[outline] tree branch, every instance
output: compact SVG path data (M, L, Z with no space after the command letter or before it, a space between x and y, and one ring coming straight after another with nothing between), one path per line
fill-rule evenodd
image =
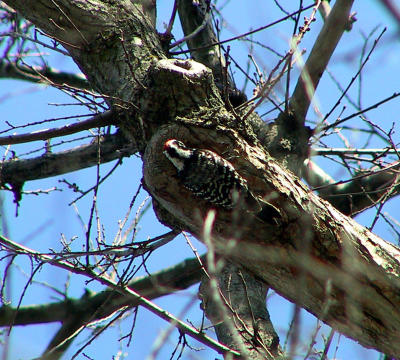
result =
M0 235L0 241L4 248L13 253L27 255L35 259L41 263L47 263L52 265L72 272L76 274L83 275L100 283L123 295L130 297L132 300L136 301L138 305L142 306L159 317L171 323L182 331L221 354L230 353L234 355L239 355L239 353L221 344L189 325L185 323L153 303L135 290L126 285L122 284L118 281L115 281L104 275L99 275L90 270L62 260L57 260L52 257L30 249L25 246L20 245Z
M146 77L153 58L159 58L165 56L153 23L142 11L144 5L150 12L154 10L147 7L147 1L143 0L139 6L127 1L121 5L97 0L96 4L71 0L60 0L56 2L49 0L45 0L35 3L35 7L23 0L8 0L3 1L59 42L66 48L85 75L89 79L91 87L101 94L107 95L105 99L112 105L126 108L139 101L141 93L144 89L143 77ZM114 36L109 36L111 30ZM135 31L140 28L140 32Z
M260 200L272 204L282 215L266 223L249 212L231 212L219 209L211 234L217 252L242 265L287 298L301 305L334 328L355 339L365 346L373 347L393 356L400 356L398 333L400 326L400 250L377 237L351 219L342 215L330 205L316 196L291 173L283 168L258 148L252 132L226 109L217 92L210 72L202 65L189 60L166 60L159 40L151 23L138 12L131 2L119 2L116 9L111 2L105 2L95 9L91 2L58 1L55 9L55 2L42 0L35 11L23 0L7 0L52 35L61 38L73 57L99 92L107 95L113 105L128 106L126 121L121 125L140 150L146 149L144 157L144 185L162 209L194 234L201 238L204 219L209 211L209 203L194 196L179 183L175 170L161 152L166 139L177 138L194 148L209 148L231 160L238 172L245 177L251 190ZM142 305L195 336L200 334L192 329L188 329L176 319L168 316L135 292L101 278L102 283L139 299ZM344 11L331 29L339 38L347 15ZM307 112L310 100L304 94L299 97L299 117ZM293 170L299 168L307 151L303 136L300 142L300 165L290 164ZM352 1L337 0L334 7L347 10ZM281 143L283 151L296 153L297 149L289 144ZM292 128L293 135L298 137L304 125ZM326 22L333 26L335 8ZM319 38L329 39L325 26ZM139 108L134 117L130 116L135 106ZM63 16L64 6L68 11L68 17ZM44 3L52 10L50 15ZM309 71L317 70L310 66Z
M214 131L208 129L196 129L196 138L184 127L172 125L158 133L148 145L144 160L144 178L147 189L163 207L173 214L179 214L179 218L195 236L202 238L203 221L210 206L181 187L178 181L171 181L174 169L158 150L167 139L178 138L193 148L203 146L219 153L231 148L235 168L246 173L249 187L281 211L280 225L276 226L261 222L247 213L233 214L220 209L212 230L213 240L217 253L242 265L262 279L283 296L305 308L332 327L363 344L394 356L400 354L400 344L396 341L400 324L400 278L399 249L376 236L350 218L343 215L329 204L315 195L295 177L257 149L246 144L230 130L223 136L223 124ZM199 210L199 216L193 217L193 207ZM211 143L213 139L218 139L218 143ZM175 197L180 197L182 201L177 202Z
M0 145L6 145L17 144L41 140L47 140L51 138L59 137L72 134L93 128L101 127L111 125L115 125L116 119L115 115L110 111L106 111L108 112L98 114L87 120L82 121L68 125L63 126L59 128L46 129L25 134L13 135L6 136L0 137Z
M0 326L11 326L39 324L50 322L60 322L64 323L50 343L44 355L48 356L52 352L51 360L59 358L72 342L75 336L73 336L76 330L93 322L107 317L116 311L125 307L133 308L139 305L138 301L109 289L98 293L87 292L79 299L70 299L50 304L26 306L21 307L17 310L8 306L0 307ZM132 280L128 286L151 300L163 296L175 293L179 290L183 290L199 282L203 271L198 259L191 258L166 269L157 272L148 276ZM53 349L67 339L69 340L63 345ZM204 261L204 257L200 257L200 261Z
M397 155L400 151L400 149L386 148L380 148L372 149L374 148L363 149L355 148L357 149L345 148L312 148L312 155L337 155L341 156L350 155L370 155L374 157L386 155L391 154Z
M30 159L10 160L0 163L0 184L22 184L26 181L40 179L67 173L96 165L99 159L99 153L101 163L107 162L124 157L129 156L137 152L138 150L134 143L127 142L126 138L119 132L112 135L106 135L101 138L99 143L95 142L68 150L55 153L47 153L42 156Z
M60 71L46 66L42 67L32 66L32 67L21 64L14 64L10 62L2 61L0 64L0 78L9 78L27 81L35 83L48 84L66 85L81 89L91 90L91 87L86 79L81 75Z
M231 348L238 349L248 359L275 359L284 355L279 345L279 339L270 319L266 304L267 285L259 281L253 274L238 266L218 257L210 259L210 248L207 257L208 276L203 276L199 292L199 296L202 302L202 306L208 319L212 322L219 340Z
M400 29L400 11L397 4L391 0L380 0L380 1L384 7L388 10L389 13L397 23L397 24Z
M217 82L221 88L224 81L233 86L232 80L228 75L224 75L224 69L226 65L225 59L221 53L221 49L211 21L211 11L210 4L203 0L196 4L191 1L184 0L178 2L178 12L180 20L185 37L192 36L186 40L188 46L191 51L192 57L197 61L204 64L212 70ZM229 78L223 79L228 76Z
M315 164L310 168L308 165L305 174L306 178L308 182L318 193L320 197L330 202L333 206L346 215L353 216L379 203L383 199L387 200L398 195L400 191L399 177L400 163L395 163L388 167L377 171L368 172L359 175L347 181L342 181L336 182L332 179L322 177L316 178L309 173L315 171Z
M89 325L90 323L101 319L106 318L116 311L125 307L133 308L140 305L136 300L121 294L113 290L106 290L99 293L88 296L84 296L80 299L74 300L68 299L68 306L72 307L68 312L67 316L58 320L65 322L51 341L48 346L44 355L48 356L52 352L52 359L57 359L56 355L62 355L75 338L74 332L81 327ZM199 282L203 269L197 258L187 259L171 267L157 272L146 277L139 278L129 282L128 286L141 294L148 299L151 300L183 290ZM56 304L65 308L65 303L61 302ZM58 345L68 339L68 341L61 346Z
M289 105L296 117L297 121L304 125L305 117L319 82L332 55L341 37L348 26L349 18L353 0L337 0L325 22L321 31L317 38L309 56L303 68L293 93L291 97Z

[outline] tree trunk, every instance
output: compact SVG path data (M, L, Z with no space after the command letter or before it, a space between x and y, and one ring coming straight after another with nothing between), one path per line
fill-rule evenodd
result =
M303 307L334 328L368 347L374 348L393 356L400 356L400 284L399 249L377 237L310 191L296 176L273 159L260 143L250 120L243 120L249 108L233 113L228 111L215 85L212 73L203 65L190 60L167 59L167 54L151 20L143 14L142 8L127 1L113 2L70 0L27 2L23 0L4 1L63 44L97 91L103 95L113 110L121 114L123 120L118 124L143 157L144 185L152 196L156 212L162 222L175 229L184 229L204 240L204 221L209 215L209 204L195 197L181 185L174 169L162 153L163 145L167 139L177 138L191 147L211 149L230 161L241 175L247 179L251 191L267 205L272 204L279 212L279 216L263 221L250 212L242 210L227 211L219 209L212 226L211 237L216 253L245 268L285 297ZM275 337L268 341L270 347L276 346Z

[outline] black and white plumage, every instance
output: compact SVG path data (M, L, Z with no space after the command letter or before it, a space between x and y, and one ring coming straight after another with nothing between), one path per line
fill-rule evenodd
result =
M176 168L178 172L178 176L184 187L191 191L194 195L211 203L226 209L231 209L240 204L245 206L248 210L252 210L257 212L261 210L260 204L249 190L247 185L247 181L237 172L232 164L213 151L202 149L192 149L185 146L182 142L175 139L170 139L164 143L164 154Z

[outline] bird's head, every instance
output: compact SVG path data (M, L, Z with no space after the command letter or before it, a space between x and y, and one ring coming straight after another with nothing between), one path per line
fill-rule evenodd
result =
M167 158L168 158L177 169L179 171L183 171L185 161L192 155L193 151L185 146L185 144L178 140L174 139L168 139L164 145L163 152Z

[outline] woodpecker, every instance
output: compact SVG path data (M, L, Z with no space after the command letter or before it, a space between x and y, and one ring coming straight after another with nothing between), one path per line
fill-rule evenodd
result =
M175 139L170 139L165 142L163 152L177 170L178 176L184 187L191 191L194 195L222 208L231 209L239 205L253 211L258 212L262 210L261 205L248 188L246 180L237 172L232 164L213 151L202 149L194 149L186 147L184 143Z

